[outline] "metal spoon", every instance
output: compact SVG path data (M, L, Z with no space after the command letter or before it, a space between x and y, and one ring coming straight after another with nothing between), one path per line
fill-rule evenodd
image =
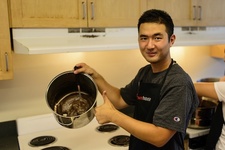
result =
M78 85L78 89L79 99L82 99L80 88L80 85Z

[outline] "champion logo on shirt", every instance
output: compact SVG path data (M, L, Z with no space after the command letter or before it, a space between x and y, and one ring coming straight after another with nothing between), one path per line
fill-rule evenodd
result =
M176 122L180 122L181 119L178 117L174 117L174 121Z
M151 101L151 98L149 97L141 96L137 96L137 98L138 100Z

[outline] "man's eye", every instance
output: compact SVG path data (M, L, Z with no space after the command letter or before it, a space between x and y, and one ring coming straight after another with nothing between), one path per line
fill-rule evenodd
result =
M163 38L161 37L155 37L155 40L161 40Z
M147 37L140 37L140 40L144 41L147 40Z

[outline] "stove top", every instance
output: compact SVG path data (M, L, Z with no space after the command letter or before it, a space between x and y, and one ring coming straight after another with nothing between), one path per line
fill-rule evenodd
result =
M92 149L97 150L128 150L128 144L120 144L120 146L109 143L116 140L112 140L113 137L126 137L130 134L122 128L115 125L111 123L107 125L101 126L97 121L95 117L90 123L83 127L75 129L71 129L63 127L64 126L59 125L55 119L53 114L46 114L42 115L34 116L30 117L20 118L16 120L17 124L18 136L19 145L21 150L51 150L51 148L56 149L56 147L67 149L72 150L88 150ZM38 137L43 137L41 136L54 137L53 141L46 145L37 146L33 146L29 143L33 140ZM193 138L208 134L209 129L192 129L188 128L187 133L189 134L189 138ZM121 141L121 138L118 139L116 141ZM124 141L129 140L128 138Z
M99 150L127 150L129 145L121 146L113 145L108 142L113 137L120 135L125 136L129 136L129 133L120 127L113 131L109 132L100 132L96 129L100 126L95 118L91 122L85 126L77 129L71 129L63 127L59 125L52 114L42 115L23 118L17 119L18 135L19 145L21 150L42 150L49 149L53 148L57 146L68 148L70 150L92 150L90 149ZM55 139L47 145L33 146L30 143L30 141L35 139L37 141L36 137L44 137L42 136L54 137ZM39 140L43 142L43 139ZM112 124L109 125L112 126Z

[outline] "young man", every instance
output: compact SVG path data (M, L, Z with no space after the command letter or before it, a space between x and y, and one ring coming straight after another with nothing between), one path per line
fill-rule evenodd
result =
M76 65L79 68L73 72L76 74L84 72L92 76L103 96L104 104L96 108L95 116L99 123L102 124L112 122L123 128L131 134L129 150L181 150L185 149L183 141L186 133L186 129L190 118L198 105L198 99L191 79L187 73L170 57L170 47L175 43L175 35L173 34L174 26L172 19L166 12L153 9L145 12L140 18L138 24L138 40L141 54L149 64L140 69L136 76L129 84L122 88L117 88L108 83L99 73L85 63L80 63ZM127 107L129 105L135 105L134 118L126 115L117 110Z

